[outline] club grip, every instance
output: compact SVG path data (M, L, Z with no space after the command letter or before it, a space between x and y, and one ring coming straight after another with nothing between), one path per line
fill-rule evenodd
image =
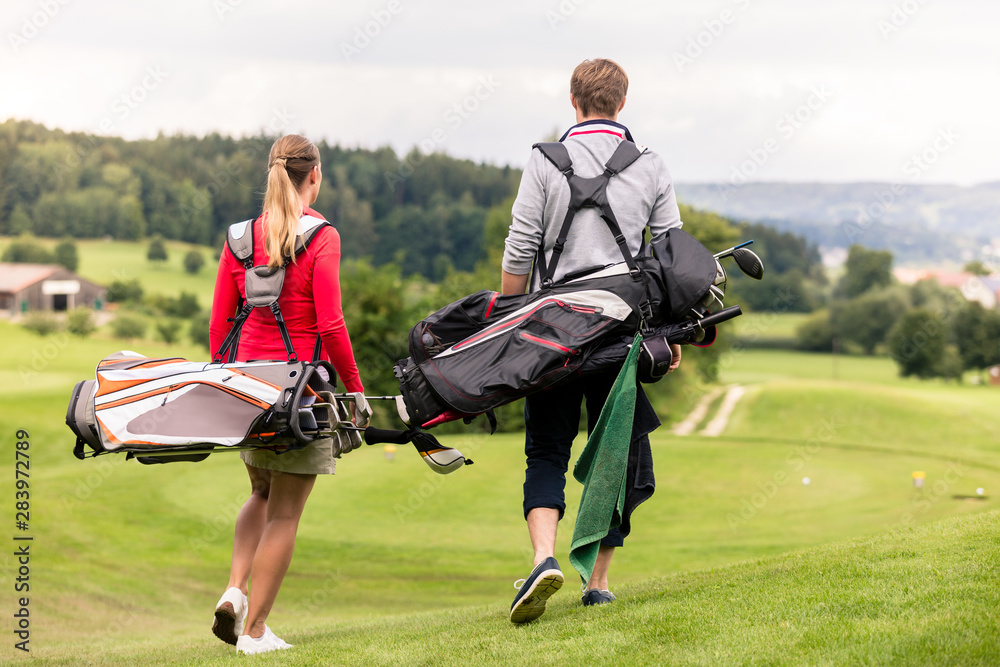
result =
M386 429L382 429L369 426L364 431L364 440L368 445L383 444L394 444L401 445L410 443L408 431Z
M723 309L715 313L710 314L700 320L699 323L703 328L716 325L738 316L742 314L741 305L735 305Z

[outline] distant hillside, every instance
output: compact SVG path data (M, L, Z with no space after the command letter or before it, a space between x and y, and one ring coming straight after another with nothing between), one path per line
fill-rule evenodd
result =
M711 183L677 184L677 197L689 205L741 220L763 221L782 229L796 232L825 248L846 247L854 243L891 250L899 262L928 261L964 261L980 257L984 245L1000 246L1000 183L989 183L973 186L866 183L827 184L819 183L749 183L738 187Z

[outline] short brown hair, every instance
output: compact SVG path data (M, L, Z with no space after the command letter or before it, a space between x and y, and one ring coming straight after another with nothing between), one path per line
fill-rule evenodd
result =
M586 60L576 67L571 77L570 90L579 110L586 116L594 116L612 118L616 116L628 90L628 78L622 67L613 61L606 59Z

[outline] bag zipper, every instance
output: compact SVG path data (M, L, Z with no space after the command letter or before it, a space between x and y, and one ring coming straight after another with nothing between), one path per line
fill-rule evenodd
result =
M560 351L574 356L578 351L555 342L534 335L526 332L521 332L520 335L522 338L535 343L554 348Z

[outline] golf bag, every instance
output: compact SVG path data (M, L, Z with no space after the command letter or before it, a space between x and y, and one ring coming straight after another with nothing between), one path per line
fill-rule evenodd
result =
M169 460L202 460L216 448L231 449L265 448L280 452L298 449L322 438L334 438L335 454L360 446L360 433L339 428L350 420L349 404L366 405L360 394L334 395L335 388L328 381L333 368L326 362L253 362L225 364L186 361L179 358L151 359L123 350L99 362L95 380L80 381L73 390L65 421L77 437L73 454L80 459L101 454L123 451L145 463L157 463Z
M280 267L253 266L256 219L231 225L227 234L228 248L245 267L244 299L233 320L233 325L211 363L191 362L181 359L148 359L133 352L118 352L99 363L95 380L82 381L75 386L67 412L67 423L77 437L73 454L84 459L88 445L95 455L118 451L147 455L137 458L145 464L179 460L202 460L217 447L233 449L268 448L278 451L299 449L316 440L333 437L335 457L361 445L360 430L340 426L351 421L349 402L362 417L369 412L363 394L334 395L335 371L328 362L298 362L279 305L288 256ZM235 363L240 331L254 308L267 308L274 314L289 361ZM310 215L299 220L295 254L303 252L318 232L330 223ZM321 340L317 337L314 359L320 356Z
M405 407L399 414L413 426L429 427L459 418L467 419L587 372L604 370L621 361L616 354L595 354L603 347L633 338L637 330L664 336L681 332L690 340L706 332L696 323L707 314L707 308L721 305L712 289L722 268L709 250L681 229L671 229L665 237L647 248L640 257L568 279L530 294L504 295L484 290L446 306L414 326L409 333L409 358L401 360L394 367ZM589 363L591 359L605 359L604 363Z

